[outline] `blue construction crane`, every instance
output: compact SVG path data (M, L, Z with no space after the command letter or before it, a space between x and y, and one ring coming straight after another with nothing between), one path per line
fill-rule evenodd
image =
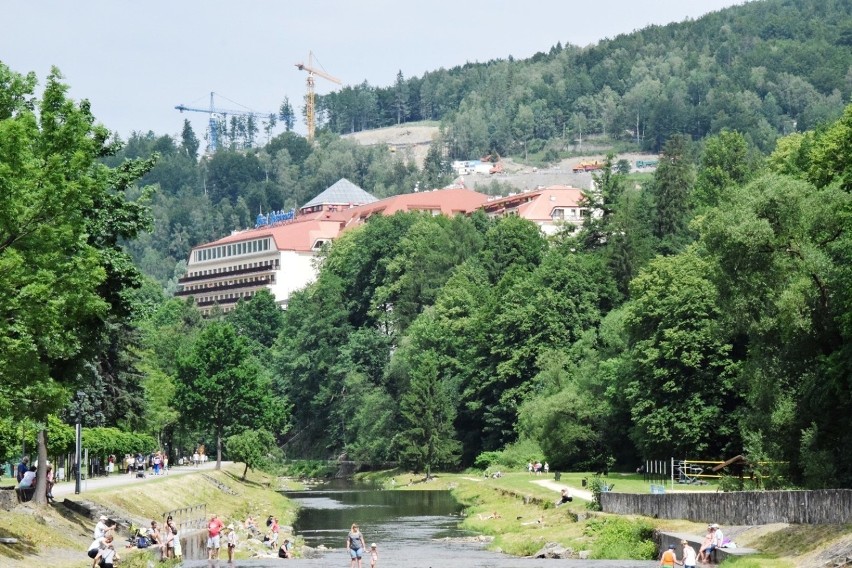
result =
M211 153L215 153L219 146L219 120L227 120L227 116L236 116L257 117L263 119L270 119L270 117L275 117L276 113L270 113L256 112L246 108L240 110L216 108L214 104L214 98L215 92L210 92L210 104L208 109L191 107L181 104L174 107L179 111L200 112L209 114L209 130L210 132L208 148ZM240 104L233 101L229 101L235 104ZM222 98L228 98L218 95Z

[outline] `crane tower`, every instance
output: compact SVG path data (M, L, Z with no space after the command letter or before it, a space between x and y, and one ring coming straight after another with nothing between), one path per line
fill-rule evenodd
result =
M306 117L307 137L309 143L313 141L315 129L315 84L314 75L318 76L337 84L342 84L341 80L321 70L314 67L312 52L309 52L308 64L300 63L294 64L299 70L308 72L307 83Z
M225 119L229 116L238 116L255 117L263 119L268 119L275 116L275 113L269 113L257 112L247 109L238 110L217 108L214 105L214 92L210 92L210 103L208 109L190 107L182 104L175 106L175 109L180 111L199 112L209 114L209 128L210 134L209 149L211 153L215 153L219 145L219 125L218 121L221 117Z

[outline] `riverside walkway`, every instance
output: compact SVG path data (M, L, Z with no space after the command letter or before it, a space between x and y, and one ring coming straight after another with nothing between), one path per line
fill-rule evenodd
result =
M216 460L206 462L197 466L176 466L170 467L168 473L160 476L150 476L143 478L136 478L135 474L115 473L109 475L87 479L81 481L81 494L99 489L117 487L126 485L131 486L147 483L172 476L178 476L201 472L215 470ZM57 483L53 489L53 494L56 499L75 495L75 481L73 480ZM223 466L229 463L222 461Z

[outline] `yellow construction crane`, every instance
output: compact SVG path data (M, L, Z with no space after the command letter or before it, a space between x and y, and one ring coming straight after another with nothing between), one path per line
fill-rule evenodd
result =
M341 80L325 72L314 67L312 52L309 52L308 64L298 63L295 66L300 70L308 72L307 83L306 119L307 127L307 138L309 142L313 141L315 129L315 86L314 75L318 76L337 84L342 84Z

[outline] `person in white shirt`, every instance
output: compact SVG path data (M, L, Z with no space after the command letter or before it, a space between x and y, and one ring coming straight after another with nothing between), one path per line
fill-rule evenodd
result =
M113 538L110 534L104 540L104 547L97 554L93 560L92 568L96 568L100 564L101 568L112 568L115 562L119 561L119 557L112 544Z
M87 555L92 559L96 557L100 550L105 547L105 538L100 538L94 540L90 545L87 551Z
M714 524L715 532L715 542L716 548L722 548L724 543L724 537L723 532L718 524Z
M681 543L683 547L683 551L682 562L683 568L695 568L697 561L695 549L691 546L689 544L686 540L682 540Z
M31 488L35 486L36 478L36 468L33 466L28 469L24 474L19 484L19 488L24 489Z
M237 536L233 524L230 524L227 528L228 532L227 536L227 540L228 562L231 563L233 562L233 557L237 543Z
M93 533L93 538L96 540L104 538L111 529L111 528L108 524L108 519L105 515L101 515L98 522L95 527Z

